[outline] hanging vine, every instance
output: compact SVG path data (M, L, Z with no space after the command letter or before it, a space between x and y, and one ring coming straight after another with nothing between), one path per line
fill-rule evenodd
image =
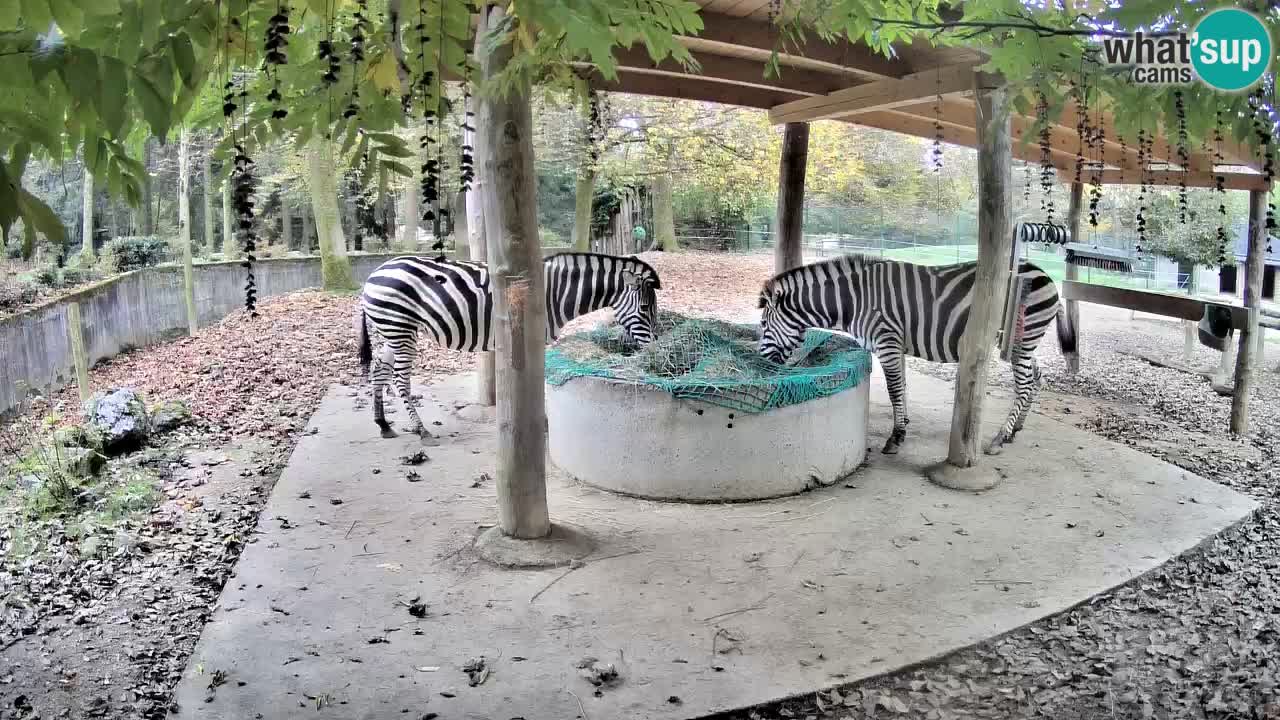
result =
M1095 232L1099 224L1099 207L1102 194L1102 173L1105 162L1105 144L1106 140L1105 127L1101 121L1101 102L1099 100L1098 116L1093 124L1094 126L1089 138L1091 147L1092 167L1092 181L1090 189L1089 212L1089 220L1091 227Z
M943 167L943 132L942 115L941 72L936 75L937 90L933 106L934 116L934 136L931 151L931 161L932 169L935 174L941 174Z
M1138 252L1142 252L1142 247L1147 241L1147 165L1149 156L1147 154L1147 128L1138 128L1138 170L1142 179L1138 192L1138 215L1137 219L1138 225Z
M347 119L354 117L359 113L360 107L359 88L358 84L359 74L359 65L365 60L365 51L366 33L372 28L367 16L368 10L368 0L359 0L356 10L353 14L353 22L351 30L349 57L352 69L351 95L347 106L344 110L342 116Z
M269 18L264 46L264 65L273 85L267 96L267 101L273 104L271 116L272 120L280 120L287 117L289 111L282 106L282 96L280 92L279 68L288 64L287 52L288 36L291 31L289 24L288 7L283 5L277 0L275 14Z
M1190 159L1188 145L1189 140L1187 128L1186 108L1182 91L1179 89L1174 91L1175 110L1177 126L1177 145L1176 152L1180 167L1182 171L1179 178L1179 222L1184 225L1187 223L1189 208L1186 175L1189 169L1189 163Z
M1213 134L1213 160L1215 172L1215 184L1214 189L1219 201L1218 211L1219 215L1219 223L1215 233L1218 244L1218 265L1223 267L1227 264L1229 236L1226 231L1227 215L1227 208L1225 202L1225 176L1216 170L1224 161L1222 150L1223 141L1222 126L1222 110L1218 109L1215 113L1215 122Z
M1273 141L1274 127L1268 127L1270 120L1267 116L1265 101L1264 88L1260 87L1251 94L1249 101L1253 108L1251 120L1258 143L1258 147L1262 164L1262 172L1265 183L1269 187L1275 175ZM1276 230L1275 207L1268 194L1268 199L1263 232L1267 253L1272 252L1271 241L1272 230Z

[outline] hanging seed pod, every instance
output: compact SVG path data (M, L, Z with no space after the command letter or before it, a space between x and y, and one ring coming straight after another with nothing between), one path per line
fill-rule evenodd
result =
M1042 192L1041 210L1045 212L1046 218L1045 223L1052 224L1054 219L1054 203L1052 195L1052 190L1056 176L1056 171L1052 164L1051 147L1051 139L1048 114L1049 109L1047 95L1041 90L1037 90L1036 119L1038 128L1040 153L1040 180Z
M232 177L232 204L237 220L237 233L245 254L245 258L241 265L246 269L245 308L256 318L256 304L257 296L253 265L256 260L255 256L257 239L254 224L254 208L253 195L258 184L253 172L254 164L241 144L236 144Z
M1218 265L1222 266L1227 264L1228 243L1229 239L1225 227L1227 223L1227 209L1225 203L1225 177L1216 168L1224 163L1224 157L1222 151L1223 140L1222 127L1222 110L1218 109L1215 113L1215 122L1213 134L1213 161L1215 173L1215 183L1214 190L1219 199L1219 224L1216 230L1216 238L1218 242Z
M1189 167L1188 133L1187 128L1186 110L1182 91L1178 89L1174 93L1178 143L1176 151L1182 173L1179 180L1179 224L1186 224L1189 210L1186 177Z
M1142 252L1142 247L1147 241L1147 133L1146 128L1138 128L1138 165L1142 178L1138 190L1138 252Z
M286 50L291 29L289 25L288 8L282 7L278 1L276 12L268 21L264 46L264 66L273 84L266 100L274 105L271 115L272 120L284 119L289 113L281 104L282 96L279 90L278 68L287 64L288 60Z

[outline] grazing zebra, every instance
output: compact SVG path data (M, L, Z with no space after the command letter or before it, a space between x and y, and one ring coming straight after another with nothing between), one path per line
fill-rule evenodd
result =
M383 388L394 378L418 434L429 435L410 399L410 373L416 353L417 333L423 330L441 347L470 352L493 350L490 277L485 264L404 256L387 261L370 275L363 288L359 324L360 360L366 377L372 365L374 419L385 438L396 435L384 415ZM573 252L553 255L544 259L548 341L554 340L563 326L575 317L610 305L627 338L640 345L650 342L656 333L656 292L661 286L658 274L650 265L636 258ZM376 358L372 349L371 334L384 340Z
M895 454L903 441L908 420L905 405L904 353L936 362L959 362L959 342L967 324L977 263L932 267L851 255L789 270L766 281L758 302L763 311L759 352L773 362L781 363L802 340L806 328L844 330L863 342L880 359L893 409L893 430L881 452ZM1075 335L1051 278L1032 263L1021 263L1018 272L1025 282L1025 321L1012 358L1017 397L1006 422L986 449L993 455L1020 430L1039 387L1040 373L1033 354L1050 321L1056 317L1059 343L1068 360L1075 356Z

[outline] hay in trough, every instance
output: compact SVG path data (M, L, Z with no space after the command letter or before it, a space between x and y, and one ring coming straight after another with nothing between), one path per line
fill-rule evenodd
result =
M546 376L549 383L559 386L577 377L598 377L662 389L678 397L692 399L747 412L759 412L838 393L866 381L871 369L870 355L849 338L811 329L795 355L801 359L794 365L777 365L762 358L757 352L758 328L706 318L694 318L671 312L659 312L657 338L642 349L626 342L618 325L571 335L547 351Z

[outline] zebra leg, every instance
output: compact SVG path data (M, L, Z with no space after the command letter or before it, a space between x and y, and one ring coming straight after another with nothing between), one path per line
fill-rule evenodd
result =
M384 391L392 371L392 364L393 354L391 348L385 343L373 360L371 375L373 390L373 403L374 419L380 429L381 437L390 438L398 436L385 417L384 398Z
M908 421L905 406L906 387L905 378L904 353L895 340L877 342L876 353L883 370L893 410L893 429L882 450L882 454L897 454L905 436Z
M411 397L411 371L416 352L415 346L411 345L406 348L400 348L395 354L393 371L402 400L413 422L413 432L424 438L433 437L427 430L418 413Z
M1037 363L1031 352L1024 348L1019 350L1013 361L1013 367L1016 391L1016 397L1006 422L992 439L986 449L986 454L997 455L1002 451L1004 444L1012 440L1017 431L1021 429L1039 388L1040 375Z

